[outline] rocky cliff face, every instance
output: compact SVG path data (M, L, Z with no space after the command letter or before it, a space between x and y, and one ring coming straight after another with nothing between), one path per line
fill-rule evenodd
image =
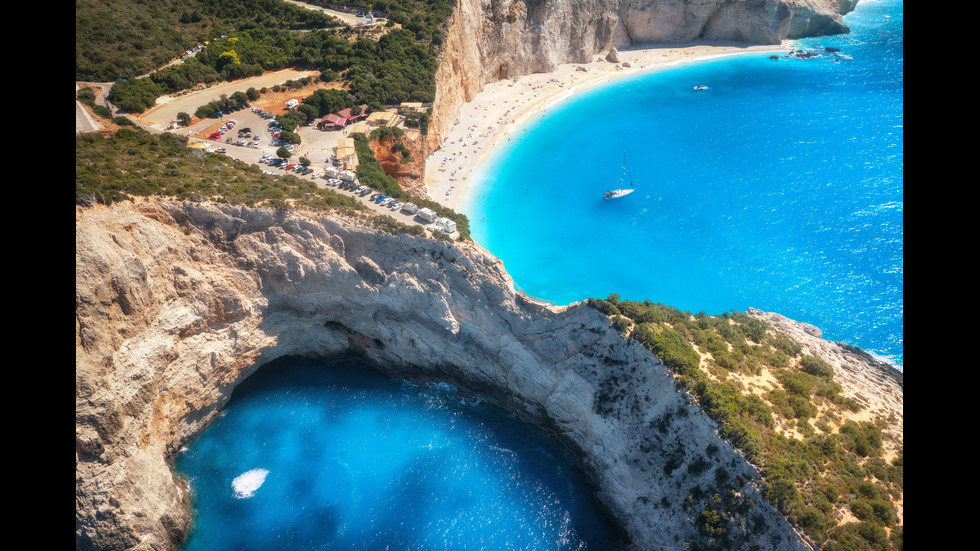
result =
M431 145L438 144L443 134L455 123L460 106L473 98L489 82L526 74L550 71L562 63L584 63L606 49L646 43L681 43L699 40L779 44L782 40L847 32L840 17L852 10L858 0L459 0L449 24L444 56L437 74L437 89L429 135Z
M420 237L377 233L361 220L215 205L148 201L76 210L76 547L80 549L171 549L182 540L190 521L186 488L171 470L173 455L219 413L235 386L265 362L288 354L320 359L357 356L386 374L416 381L443 380L490 400L549 430L578 455L603 504L620 523L635 549L676 549L701 537L682 504L691 491L710 490L719 480L717 469L744 483L740 494L754 500L753 526L730 526L737 548L795 549L808 547L756 491L756 471L715 434L715 425L679 393L661 362L642 347L621 338L601 313L579 304L560 309L530 302L517 293L499 261L474 245L458 245Z

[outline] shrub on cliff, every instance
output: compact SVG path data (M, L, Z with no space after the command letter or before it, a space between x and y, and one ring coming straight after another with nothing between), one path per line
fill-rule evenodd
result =
M619 315L621 313L616 306L607 300L591 298L587 302L592 307L609 316Z
M839 525L828 532L828 540L822 547L822 551L867 551L887 549L891 547L887 532L882 527L870 522L858 522Z
M813 376L825 379L832 379L834 374L833 368L826 362L821 359L811 355L807 355L800 359L800 366L803 371Z
M638 326L634 331L632 336L647 347L671 368L687 376L697 376L700 357L688 341L683 338L678 332L668 326L656 326L652 324L646 323Z
M620 316L640 322L630 335L663 360L680 384L694 396L703 410L719 425L719 434L762 470L764 495L825 550L901 549L903 534L892 499L903 494L903 454L888 464L881 456L884 435L880 423L841 421L839 411L820 415L816 430L808 420L821 413L817 406L835 405L854 412L860 408L857 400L841 396L841 386L834 381L834 370L827 362L810 355L801 356L798 369L790 359L801 355L801 344L769 331L765 323L738 312L716 316L689 313L651 303L623 300L614 294L605 299L590 298L587 304L615 319ZM720 370L708 367L709 375L699 368L700 357L694 346L716 357L715 364L728 368L734 360L737 370L760 376L766 368L782 385L762 395L751 393ZM692 521L709 534L718 528L716 516L689 511ZM861 522L837 526L833 511L846 506ZM786 437L776 427L796 429L798 437ZM841 423L835 434L831 423Z

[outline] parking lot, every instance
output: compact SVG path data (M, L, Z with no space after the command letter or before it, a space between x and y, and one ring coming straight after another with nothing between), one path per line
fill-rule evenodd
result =
M199 126L192 139L198 146L250 164L257 164L264 173L272 175L291 175L313 181L319 187L329 189L355 198L376 212L388 215L403 223L416 223L453 236L457 232L449 221L436 219L433 213L420 209L413 209L399 201L387 197L357 183L354 173L335 160L334 155L338 139L346 136L346 132L341 130L322 131L312 126L301 127L296 130L302 141L301 145L285 147L291 148L291 156L285 160L275 154L283 145L274 138L278 128L272 117L250 109L245 110L223 116L203 129ZM307 157L311 162L307 167L299 162L300 157Z
M302 143L291 147L289 160L284 163L269 164L278 158L279 142L274 139L275 128L270 126L275 116L286 112L285 103L290 98L300 99L314 91L313 87L272 97L265 96L250 106L231 113L224 113L218 117L201 120L188 127L172 131L188 137L190 146L221 153L242 162L258 165L262 171L272 175L291 175L312 181L319 187L354 197L374 211L388 215L403 223L415 223L431 227L433 223L405 210L392 202L372 201L371 193L358 192L355 188L339 185L343 180L330 171L346 169L334 165L333 159L339 139L349 136L345 130L321 130L313 126L302 126L296 129ZM197 98L184 97L179 100L187 105L195 105L214 91L203 91L191 94ZM299 162L301 156L312 161L306 171ZM253 84L250 80L239 83L239 87ZM445 233L455 235L454 231Z
M265 155L275 156L282 144L275 139L275 134L279 132L278 127L274 125L274 114L264 110L257 112L247 108L237 112L226 114L203 125L199 124L192 129L191 140L213 150L224 149L223 153L231 157L250 163L257 163L259 158ZM288 144L293 161L306 156L316 170L331 165L331 157L335 152L338 140L346 135L342 130L323 131L311 126L301 126L295 130L301 139L301 144L294 146ZM249 129L247 135L240 135L245 129Z

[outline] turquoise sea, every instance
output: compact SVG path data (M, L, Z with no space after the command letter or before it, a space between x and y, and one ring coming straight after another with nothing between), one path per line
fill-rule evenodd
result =
M495 407L461 395L448 385L421 387L385 377L356 363L325 363L285 358L263 367L238 387L227 409L178 458L174 468L191 484L194 525L184 550L285 551L532 550L577 551L614 549L617 533L593 500L590 486L570 455L552 438Z
M803 60L752 54L692 64L623 80L584 94L522 128L513 148L499 150L486 166L468 213L476 239L503 260L520 289L560 304L613 293L713 314L756 307L820 326L827 338L849 342L901 364L903 320L903 180L902 1L864 1L845 20L852 34L802 41L796 46L821 51L820 57ZM420 386L389 379L359 365L284 359L264 367L239 386L224 413L179 455L174 468L190 483L195 523L184 550L286 550L547 549L559 551L615 548L616 531L593 501L589 484L571 456L552 439L495 407L461 395L449 386ZM618 186L625 153L638 191L620 200L602 201L603 191Z
M821 54L808 59L770 58L770 54L747 54L700 62L622 79L580 95L524 125L507 147L497 150L474 177L474 192L466 209L475 239L502 260L519 288L535 297L562 304L616 293L624 298L660 302L693 312L713 314L758 308L819 326L827 339L856 345L903 367L903 4L901 0L864 0L844 20L852 33L798 41L794 47ZM624 198L604 202L603 191L620 186L624 154L637 191Z

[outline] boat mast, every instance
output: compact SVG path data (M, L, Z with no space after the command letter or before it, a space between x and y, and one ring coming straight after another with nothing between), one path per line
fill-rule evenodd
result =
M633 180L631 173L628 166L628 161L624 152L624 174L621 180L621 184L625 183L625 177L627 173L629 174L631 187L634 187ZM621 185L622 188L625 185Z
M622 167L623 171L621 177L621 182L620 189L624 189L625 185L626 169L626 157L624 152L624 156L623 165Z

